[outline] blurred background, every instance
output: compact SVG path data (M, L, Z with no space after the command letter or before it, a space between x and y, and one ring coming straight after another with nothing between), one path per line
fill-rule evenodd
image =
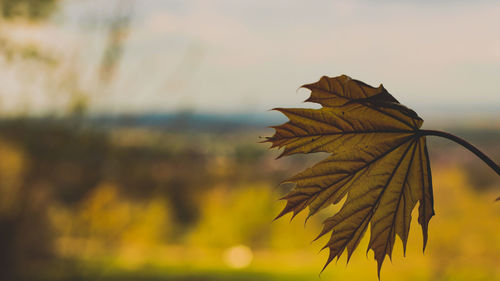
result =
M274 132L266 127L286 121L272 107L312 107L302 103L309 93L298 86L318 80L323 75L335 76L345 74L378 87L381 82L399 101L419 112L427 128L446 130L469 140L498 163L500 159L500 40L498 34L500 7L499 1L365 1L229 1L129 0L0 0L0 280L377 280L373 253L365 254L367 236L346 267L344 257L318 277L328 252L318 252L326 241L311 242L320 230L322 220L335 211L334 207L309 220L305 228L303 213L289 223L289 216L272 222L285 203L277 200L292 186L277 186L280 181L321 159L324 155L295 156L274 161L279 152L267 150L268 145L257 143ZM423 255L420 226L413 224L406 257L398 240L391 260L382 267L382 280L500 280L500 204L493 201L500 195L500 178L470 152L445 140L429 138L435 197L436 216L431 220L427 249Z

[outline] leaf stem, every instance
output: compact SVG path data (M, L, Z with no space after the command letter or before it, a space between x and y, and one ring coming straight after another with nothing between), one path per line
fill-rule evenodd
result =
M459 137L442 131L432 130L419 130L420 134L427 136L437 136L445 138L453 141L461 145L473 153L477 156L482 160L500 176L500 168L498 164L497 164L490 158L470 143Z

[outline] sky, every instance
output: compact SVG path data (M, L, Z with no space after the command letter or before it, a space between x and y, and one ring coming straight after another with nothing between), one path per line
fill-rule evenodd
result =
M67 0L50 22L41 26L20 28L10 33L24 40L35 40L64 61L70 61L78 68L76 80L84 92L92 92L91 109L96 112L170 112L182 110L213 113L262 112L275 107L303 107L309 91L298 88L304 84L317 81L322 75L333 76L345 74L374 86L381 84L402 103L418 111L483 112L500 113L500 1L415 1L322 0L316 1L227 1L119 0L131 16L130 29L124 43L123 55L113 80L109 85L96 87L96 74L106 40L106 32L100 27L116 15L116 0ZM16 104L20 92L32 97L34 109L52 108L56 103L64 104L65 97L53 98L34 82L30 91L17 86L10 66L0 65L3 72L7 69L10 78L0 78L2 104ZM61 79L66 71L60 71L44 80Z

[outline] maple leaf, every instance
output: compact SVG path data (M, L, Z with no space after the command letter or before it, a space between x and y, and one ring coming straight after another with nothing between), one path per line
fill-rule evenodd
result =
M335 258L339 258L346 249L348 261L369 226L371 235L367 251L373 250L379 278L382 264L387 255L391 257L396 235L400 236L405 252L410 226L412 211L418 202L418 221L422 229L424 250L427 242L429 221L434 214L431 172L426 142L426 135L436 135L454 140L465 146L479 156L500 175L500 170L496 164L474 147L455 136L440 131L420 130L423 120L412 110L402 105L381 85L377 88L343 75L335 78L322 77L318 82L301 86L312 91L307 101L322 104L322 109L280 108L275 109L288 117L289 121L279 126L273 126L275 134L264 141L272 143L272 147L285 148L279 157L299 153L328 152L330 156L308 169L284 181L295 184L295 188L282 199L287 200L286 206L277 218L291 212L292 218L308 206L309 212L308 218L327 206L338 203L346 196L345 202L338 212L324 221L324 228L316 239L331 232L330 238L324 248L329 248L329 256L323 270Z

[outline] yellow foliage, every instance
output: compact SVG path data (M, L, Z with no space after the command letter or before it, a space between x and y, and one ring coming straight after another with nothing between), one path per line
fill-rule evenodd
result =
M60 234L59 245L59 252L65 256L74 256L86 258L95 258L101 255L114 256L125 261L132 260L132 264L140 264L147 253L166 240L171 232L171 220L169 216L170 211L167 203L161 199L154 199L148 202L135 202L120 195L116 186L110 183L101 183L76 210L69 210L62 207L54 207L51 213L52 222Z
M0 216L10 213L16 207L17 197L23 180L23 176L26 170L27 160L23 151L12 143L0 140Z

